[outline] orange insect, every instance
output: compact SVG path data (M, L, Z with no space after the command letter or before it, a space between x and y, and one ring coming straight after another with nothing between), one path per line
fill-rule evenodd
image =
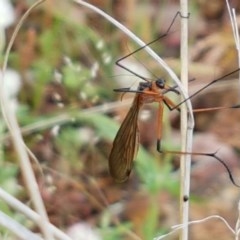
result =
M225 79L231 75L240 71L240 69L237 69L221 77L210 82L193 94L187 99L176 105L165 95L169 92L179 93L175 85L174 87L170 87L165 84L165 80L160 78L154 81L150 81L122 64L120 62L128 57L141 50L145 47L155 42L168 34L176 18L179 13L177 13L165 34L125 56L116 61L116 65L144 80L144 82L140 82L137 90L132 90L129 88L124 88L116 89L113 91L125 93L128 92L136 93L133 103L126 116L113 142L112 149L109 156L109 170L111 175L115 180L115 181L120 183L126 181L130 174L133 164L133 160L137 153L139 143L138 120L140 110L143 104L156 102L159 104L157 122L157 150L161 153L160 145L162 133L162 121L164 104L171 110L178 109L180 105L195 96L200 92L217 82ZM235 186L240 187L234 180L230 170L225 162L216 155L216 152L212 153L192 153L176 151L166 151L166 153L185 154L211 156L220 162L227 170L230 180ZM199 109L193 111L195 112L210 111L229 108L240 108L240 104L227 107L216 107L205 109Z
M114 140L112 149L109 158L109 168L111 176L118 182L122 182L126 181L130 173L132 168L133 160L137 152L138 148L139 139L138 128L138 118L139 112L141 107L146 103L159 102L157 123L161 123L162 121L164 103L171 109L175 107L175 105L169 98L165 96L166 93L171 91L180 94L173 86L173 88L166 86L165 82L162 78L157 80L152 82L140 82L138 89L135 91L126 88L114 90L121 92L136 92L136 95L134 99L133 103L122 124ZM158 149L160 152L160 143L162 132L161 124L158 124L157 135L157 143Z
M163 95L170 91L180 94L174 87L169 87L165 85L165 80L161 79L157 79L156 81L150 81L144 77L133 71L120 63L124 59L130 56L139 51L145 47L155 42L161 38L166 36L169 32L176 18L179 13L177 13L165 34L154 40L146 45L141 47L116 61L116 65L122 68L140 78L146 82L140 82L137 90L132 90L128 88L115 89L116 92L123 92L121 93L131 92L136 93L133 103L122 124L114 140L112 149L109 158L109 170L112 177L118 182L123 182L127 180L132 169L133 161L138 149L139 140L138 125L138 119L140 108L146 103L159 102L158 117L158 138L157 147L160 152L161 128L162 117L163 113L163 104L165 103L171 110L176 107L174 103L167 97Z
M164 103L170 110L176 109L187 100L175 105L165 94L169 92L174 92L179 95L178 90L174 89L177 87L168 87L163 79L158 79L152 82L141 76L136 73L134 73L136 75L147 82L140 82L137 90L132 90L128 88L115 89L116 92L124 92L122 93L131 92L136 93L133 103L124 120L113 142L112 150L111 150L109 158L109 170L111 175L115 180L115 181L120 183L126 181L130 174L133 164L133 160L137 152L139 143L138 120L139 112L144 103L159 102L157 122L157 150L161 153L160 145L162 133L162 120ZM232 182L235 186L240 187L234 180L230 170L225 162L216 155L216 152L212 153L192 153L173 151L167 151L168 153L185 154L198 155L211 156L220 162L226 169ZM230 73L229 73L222 77L212 81L189 97L189 99L193 97L211 85L222 80L230 75L239 71L238 69ZM195 112L210 111L229 108L240 108L240 104L227 107L216 107L205 109L200 109L194 110ZM132 71L122 65L118 62L116 64L133 73Z

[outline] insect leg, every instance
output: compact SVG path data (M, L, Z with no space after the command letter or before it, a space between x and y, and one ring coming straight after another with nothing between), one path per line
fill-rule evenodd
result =
M158 116L157 121L157 134L158 132L157 139L157 151L160 153L164 152L161 149L161 144L162 130L162 126L163 110L163 103L167 106L170 111L173 111L171 110L175 109L175 105L172 100L165 96L163 96L163 97L159 102ZM179 107L178 110L180 111Z
M210 153L192 152L171 151L162 151L160 145L161 147L161 138L160 140L161 135L161 130L162 124L161 126L162 121L161 117L162 117L160 109L160 107L159 106L158 121L160 127L158 127L158 132L160 135L158 135L157 144L157 151L161 153L179 154L192 155L208 156L212 157L216 160L221 163L226 170L228 174L231 181L235 186L240 188L240 185L236 183L230 170L226 162L216 155L217 153L218 152ZM174 104L170 99L164 96L162 100L170 110L177 109L175 108L179 109L177 104L177 106L174 105ZM213 110L217 110L225 108L227 109L229 107L217 107L209 110L209 111ZM240 105L235 105L231 108L238 108L239 106ZM203 112L203 109L199 109L202 110Z
M163 101L170 111L175 110L173 109L178 109L176 110L180 111L180 108L175 106L177 105L175 104L174 104L172 100L168 99L170 98L164 96Z
M191 99L196 96L201 92L208 88L210 86L217 82L225 80L225 79L235 73L239 72L240 70L240 68L238 68L231 72L224 75L219 78L213 80L209 83L205 85L205 86L198 90L186 99L182 101L176 105L175 106L174 108L177 108L185 102L190 99ZM225 108L240 108L240 104L238 104L231 106Z
M143 46L137 49L122 57L115 62L116 65L138 77L141 79L145 80L143 81L149 81L146 78L135 72L126 66L125 66L120 62L132 55L140 51L146 47L152 44L162 38L168 35L178 15L182 18L189 18L190 14L189 12L188 16L184 16L178 11L175 15L169 26L165 32L165 33L161 35L157 38L150 42L149 42Z
M163 101L159 101L159 105L157 119L157 151L161 153L161 143L162 131L162 127L163 111Z

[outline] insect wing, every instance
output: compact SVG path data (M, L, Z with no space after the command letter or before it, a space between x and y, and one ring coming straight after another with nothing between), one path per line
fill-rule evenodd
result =
M133 104L123 122L114 140L112 149L109 158L109 170L112 177L118 182L122 182L126 181L131 171L134 157L137 151L139 141L138 136L139 138L138 129L138 116L140 108L139 95L136 95Z

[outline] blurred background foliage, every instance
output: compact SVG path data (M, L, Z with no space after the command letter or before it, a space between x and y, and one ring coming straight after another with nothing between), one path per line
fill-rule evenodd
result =
M120 124L130 106L121 104L121 97L111 90L120 87L129 87L136 82L134 76L116 67L115 61L135 50L137 46L107 21L89 10L71 2L72 1L47 1L34 10L24 23L15 41L9 59L9 69L14 69L20 77L20 88L16 98L16 106L18 118L26 143L37 157L44 174L39 169L39 165L32 161L51 222L61 228L67 229L80 222L88 223L98 230L102 239L150 239L163 233L172 225L178 223L178 211L177 207L179 190L178 173L179 162L177 156L161 155L156 151L155 123L156 105L146 107L147 116L141 116L140 127L141 143L134 169L129 180L125 183L119 185L109 176L107 163L111 145ZM189 78L204 78L203 84L207 81L237 68L236 54L224 1L195 1L190 2L190 36L191 62ZM99 7L125 25L147 43L165 33L173 18L179 9L178 1L150 0L119 1L88 1ZM28 201L16 156L4 124L1 128L2 135L1 162L0 180L3 187L23 201ZM179 73L180 19L178 18L168 36L160 39L151 46ZM154 79L158 76L165 76L163 71L146 54L143 50L127 59L128 66ZM167 110L164 119L164 137L162 141L163 149L176 149L180 146L178 126L179 124L178 113L169 114ZM11 2L16 16L16 22L6 30L6 42L8 42L19 19L34 1L20 0ZM223 134L231 137L224 140L232 146L239 147L237 134L219 132L221 125L210 130L223 141ZM208 189L212 194L212 188L203 184L197 177L195 188L196 199L205 198ZM197 107L206 107L213 101L204 99L196 100ZM193 231L191 239L210 239L209 233L196 236ZM210 131L203 123L200 119L196 128L202 131ZM130 94L123 97L124 101L129 101L134 97ZM231 100L228 95L223 101L219 100L217 104L225 104L227 99ZM240 7L238 1L232 1L238 12ZM2 208L11 213L5 203L0 203ZM210 95L214 99L219 99L218 95ZM217 235L218 239L226 239L225 232L222 238ZM197 212L194 217L202 216ZM209 179L207 174L203 179Z

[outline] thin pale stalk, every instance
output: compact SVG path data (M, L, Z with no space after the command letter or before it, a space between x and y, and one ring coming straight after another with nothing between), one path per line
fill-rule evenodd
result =
M190 179L191 159L191 155L181 155L180 167L181 173L180 179L181 183L180 192L180 222L185 226L181 229L179 239L184 240L188 240L188 231L189 211L189 201L184 201L184 196L189 196L190 188ZM186 92L188 92L188 23L189 19L187 18L189 13L188 12L188 0L181 0L180 3L181 10L180 11L182 16L181 21L181 47L180 51L181 61L181 78L182 84ZM183 152L192 152L192 147L193 125L188 125L188 121L189 122L187 109L185 103L181 107L181 148Z
M216 219L221 220L232 234L235 234L234 229L232 229L228 222L222 217L218 215L212 215L205 218L188 222L186 224L190 226L190 225L194 225L204 223L210 220ZM173 230L168 233L156 238L153 239L156 240L160 240L164 239L169 236L173 234L177 231L181 230L181 229L186 227L186 226L182 224L178 224L178 225L171 226Z
M21 202L2 189L0 187L0 198L3 202L4 201L10 206L17 211L23 214L27 217L34 222L38 222L40 218L40 217L37 213ZM53 225L51 223L49 226L51 229L54 235L57 238L61 240L70 240L72 239ZM28 239L30 239L29 237Z
M13 233L19 238L23 240L29 240L27 239L36 240L43 240L43 238L42 238L35 233L32 232L22 225L15 220L11 218L6 214L0 211L0 225L5 228L7 229Z
M132 100L133 99L129 99L125 100L120 101L122 102L116 101L118 102L105 103L101 105L90 107L92 108L82 109L80 113L78 110L74 109L69 109L69 111L64 111L66 112L51 117L47 119L41 120L39 120L31 124L25 126L21 128L21 134L23 135L27 135L32 133L33 132L48 129L57 125L62 125L69 122L74 122L78 117L85 116L97 113L107 113L117 109L126 108L126 106L131 106ZM0 138L0 142L8 140L10 136L11 135L7 134Z
M237 52L238 56L238 66L240 69L240 40L237 20L236 16L236 12L234 8L231 8L228 0L226 0L226 3L228 11L231 24L232 28L233 35ZM239 90L240 88L240 74L239 76ZM240 98L240 91L239 93L239 100Z
M239 34L238 25L236 17L236 12L234 8L231 8L228 0L226 0L226 3L228 11L231 24L232 28L233 35L235 43L238 56L238 66L240 69L240 41ZM238 203L238 218L236 222L235 229L235 240L237 240L239 239L240 223L240 200ZM239 76L239 90L240 88L240 74ZM240 98L240 91L239 93L239 100Z
M238 217L235 227L235 240L239 240L240 226L240 200L238 203Z
M16 117L15 113L11 107L9 106L9 102L4 92L4 76L7 66L9 54L12 47L17 34L20 28L25 20L32 10L40 4L46 0L39 0L29 8L25 14L23 15L18 24L12 35L5 54L4 56L4 60L2 69L0 85L0 99L2 111L5 120L10 132L14 146L20 161L20 165L25 182L35 209L38 213L40 215L40 219L36 223L39 227L45 239L52 240L53 236L48 226L49 222L48 218L40 192L31 166L29 156L28 158L27 148L23 141L21 133Z

